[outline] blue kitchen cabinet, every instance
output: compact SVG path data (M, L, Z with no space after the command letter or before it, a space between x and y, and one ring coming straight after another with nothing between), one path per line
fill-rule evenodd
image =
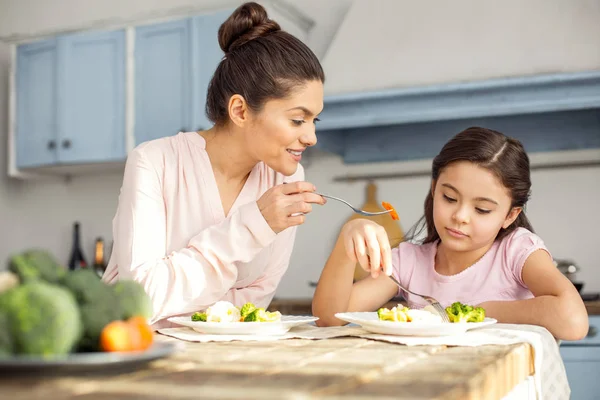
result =
M112 161L125 158L125 31L65 35L49 40L17 46L16 85L16 125L15 134L17 159L16 164L18 168L38 167L64 164Z
M135 126L134 135L136 144L166 136L172 135L182 130L191 130L192 100L191 69L191 50L192 18L182 20L143 26L136 28L135 38Z
M573 342L567 341L563 342L560 347L560 351L566 370L571 390L571 400L595 400L600 398L600 316L590 316L590 328L588 336L582 340Z
M135 53L135 144L175 134L180 131L205 129L210 125L204 113L207 86L216 67L223 56L218 44L218 28L230 14L232 10L227 10L174 21L136 27Z
M30 167L55 163L57 159L56 147L58 127L58 46L56 38L36 43L20 45L17 50L16 71L16 113L15 136L16 144L15 148L18 167Z
M58 155L60 163L79 163L106 162L123 160L126 156L125 137L125 36L124 31L70 35L63 38L65 67L60 70L61 74L59 81L63 83L65 93L59 113L62 128L58 133L59 140Z
M199 16L193 18L193 38L194 40L192 52L193 78L192 77L194 90L193 97L192 130L201 130L208 129L212 124L206 116L205 110L207 90L213 74L224 55L218 43L218 30L220 26L231 14L235 10L230 9Z

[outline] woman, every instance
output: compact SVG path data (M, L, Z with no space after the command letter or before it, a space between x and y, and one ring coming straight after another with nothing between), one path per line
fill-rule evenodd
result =
M111 283L119 279L134 279L142 284L152 300L154 313L150 321L155 329L169 325L165 318L204 309L220 300L227 300L239 306L248 301L262 307L268 306L283 275L288 267L297 227L303 223L313 204L325 204L312 184L304 181L304 171L299 163L303 151L316 143L314 123L322 109L324 73L317 58L305 44L282 30L276 22L269 19L263 7L255 3L246 3L235 10L219 29L218 39L225 56L218 66L208 88L206 111L214 126L207 131L185 132L141 144L130 153L127 159L117 212L113 222L114 248L103 281Z

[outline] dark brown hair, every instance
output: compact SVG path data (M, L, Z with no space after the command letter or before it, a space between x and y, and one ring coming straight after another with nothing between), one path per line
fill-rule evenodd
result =
M432 182L436 182L444 168L457 161L469 161L494 173L508 190L512 200L511 208L516 207L525 207L530 195L531 186L529 157L520 141L493 130L479 127L471 127L454 136L451 140L446 143L438 155L434 158L432 166ZM422 243L433 243L440 238L434 226L433 215L433 195L430 188L424 204L424 216L408 234L406 240L414 239L426 226L427 235ZM502 228L495 239L500 240L521 226L534 233L533 228L523 210L512 224L506 229Z
M254 2L249 2L238 7L220 27L218 33L219 45L226 55L219 64L208 86L206 106L206 115L214 124L223 125L229 120L228 103L232 95L237 94L243 96L252 111L260 111L266 100L284 98L289 95L291 90L312 80L325 81L323 70L318 59L308 46L292 35L282 30L277 22L270 19L262 6Z

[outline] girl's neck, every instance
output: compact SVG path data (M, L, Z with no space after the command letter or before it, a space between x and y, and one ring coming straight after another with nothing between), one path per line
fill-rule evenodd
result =
M492 246L494 242L492 242L487 245L472 251L456 251L450 250L440 241L435 257L435 262L434 269L440 274L449 276L458 274L467 269L479 261L487 252Z
M258 162L252 158L248 150L248 147L241 132L225 127L220 128L216 126L208 130L197 132L205 139L206 145L206 151L209 157L215 175L227 182L238 181L244 181Z

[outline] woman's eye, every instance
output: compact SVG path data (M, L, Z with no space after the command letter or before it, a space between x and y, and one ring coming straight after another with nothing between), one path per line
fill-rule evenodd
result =
M456 199L452 198L448 197L450 196L444 195L443 194L444 199L450 203L452 203L456 202Z
M476 211L481 214L488 214L492 211L490 210L483 209L479 208L476 208Z
M320 121L320 119L318 118L314 118L313 122L316 124L316 123Z
M300 126L306 122L303 120L292 120L292 123L296 126Z

